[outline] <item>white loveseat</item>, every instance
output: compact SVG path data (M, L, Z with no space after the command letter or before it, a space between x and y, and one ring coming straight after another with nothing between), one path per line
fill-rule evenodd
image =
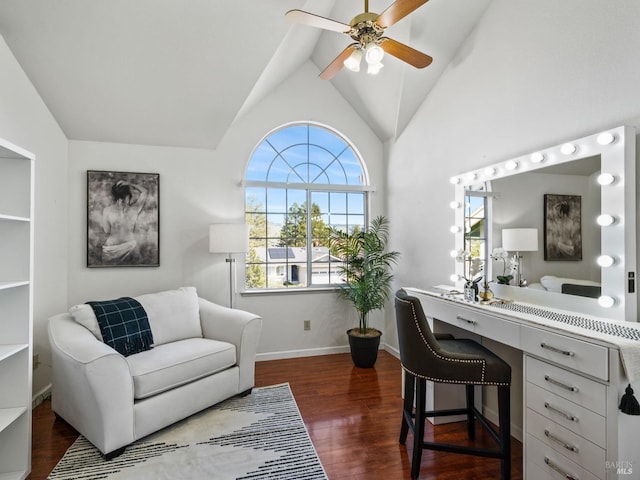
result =
M55 412L88 439L108 458L115 456L134 441L234 395L249 393L254 385L255 358L262 326L261 318L253 314L220 306L198 297L194 287L186 288L134 297L145 309L155 344L152 349L125 357L103 342L96 316L90 306L85 304L72 307L68 313L60 314L49 319L48 330L52 353L53 380L52 407Z

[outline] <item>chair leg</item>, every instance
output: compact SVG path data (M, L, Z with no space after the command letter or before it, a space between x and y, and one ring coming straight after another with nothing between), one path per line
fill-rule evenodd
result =
M509 480L511 477L511 445L510 422L510 386L498 386L498 399L499 417L500 439L500 447L502 452L501 465L501 480Z
M409 421L407 417L409 415L413 412L413 406L415 395L415 377L404 370L404 397L401 427L399 441L400 444L405 444L409 429Z
M467 420L468 438L474 441L475 437L475 420L474 405L475 401L474 394L474 387L473 383L465 385L466 389L466 398L467 416Z
M413 451L411 467L411 476L412 480L418 479L420 470L424 441L425 421L426 379L418 378L416 388L416 405L415 410L414 433Z

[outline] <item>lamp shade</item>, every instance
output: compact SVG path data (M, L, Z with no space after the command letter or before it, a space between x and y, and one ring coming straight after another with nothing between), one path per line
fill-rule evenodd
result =
M516 228L512 229L502 229L502 248L505 250L515 252L534 251L538 250L538 228Z
M248 252L249 246L249 228L247 224L234 223L232 224L221 223L219 224L211 224L209 228L209 253L244 253Z

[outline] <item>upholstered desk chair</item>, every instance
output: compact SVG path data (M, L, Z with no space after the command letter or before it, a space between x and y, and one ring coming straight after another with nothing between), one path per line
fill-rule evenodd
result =
M403 290L399 290L395 297L395 304L401 361L405 374L404 404L400 436L400 443L405 444L409 428L414 434L413 454L411 464L411 479L418 479L423 449L435 450L497 458L501 460L501 480L509 480L511 475L510 401L511 368L506 362L480 344L470 339L457 339L435 336L431 330L419 300L409 295ZM493 449L424 441L425 421L426 417L457 415L466 414L468 435L473 441L475 434L475 418L479 420L497 442L497 448ZM425 411L426 380L441 383L466 384L466 408L430 411ZM474 385L489 385L498 387L499 430L495 429L474 405ZM415 397L415 414L413 407Z

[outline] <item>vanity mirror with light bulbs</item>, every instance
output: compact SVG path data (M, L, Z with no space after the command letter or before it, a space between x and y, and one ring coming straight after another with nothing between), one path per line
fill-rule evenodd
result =
M451 205L455 212L455 223L451 229L455 239L452 257L465 249L481 261L485 278L493 280L489 285L495 296L618 320L637 321L636 246L636 135L634 127L622 126L545 148L452 177L451 181L455 187L455 198ZM519 254L524 286L496 284L496 277L503 274L504 264L489 258L494 248L503 246L503 230L529 236L526 245ZM578 208L567 201L558 207L563 215L577 215L579 225L573 234L576 245L554 244L553 230L545 230L545 194L550 199L567 197L579 201ZM542 284L540 279L577 282L579 291L582 285L597 286L590 296L572 293L561 293ZM465 275L468 279L470 262L456 261L453 279L458 289L462 289ZM556 251L571 252L566 258L551 255ZM511 258L516 252L512 248L508 250ZM527 232L511 230L527 228Z

